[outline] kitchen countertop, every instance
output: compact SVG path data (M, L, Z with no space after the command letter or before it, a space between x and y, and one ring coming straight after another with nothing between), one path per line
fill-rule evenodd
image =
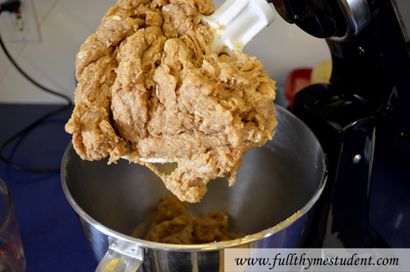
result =
M0 176L7 184L11 190L14 198L17 221L19 225L27 264L27 272L40 272L48 271L69 272L94 271L97 264L92 252L84 235L78 218L65 199L60 183L59 174L45 174L39 175L17 172L0 161ZM66 111L47 121L33 131L24 139L14 151L10 148L6 148L6 154L14 153L13 160L29 166L50 167L59 167L60 161L65 148L70 141L70 137L64 131L64 125L71 111ZM0 104L0 142L40 116L56 108L56 106L35 105L14 105Z
M66 200L61 187L59 174L33 174L18 172L0 161L0 176L7 184L11 190L14 197L16 216L19 225L26 257L28 272L47 271L71 272L94 271L97 264L81 227L80 221ZM386 182L376 181L372 193L374 201L371 213L371 222L392 247L410 247L410 241L410 202L408 198L409 182L401 182L397 179ZM70 114L71 109L50 119L34 130L22 140L17 147L10 146L6 150L6 154L19 163L34 167L59 167L63 153L70 140L70 136L64 132L64 125ZM30 105L0 104L0 142L4 140L40 116L61 106L45 105Z

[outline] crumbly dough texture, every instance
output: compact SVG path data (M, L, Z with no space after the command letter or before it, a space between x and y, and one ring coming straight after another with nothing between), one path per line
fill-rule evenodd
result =
M227 215L220 211L215 211L211 212L206 216L197 215L188 211L186 203L183 203L174 196L162 198L158 204L154 213L152 224L149 227L145 237L140 237L140 231L138 227L133 235L138 238L143 238L150 241L175 244L198 244L207 243L230 240L241 237L239 234L229 231L229 220Z
M201 24L201 16L210 14L214 11L213 0L118 0L104 17L97 31L89 37L81 47L76 60L76 75L78 83L75 95L75 108L65 128L67 132L73 135L72 142L77 153L84 160L98 160L109 157L109 163L114 163L124 156L133 162L145 165L161 177L167 188L182 201L199 202L207 192L207 182L219 177L227 177L231 186L234 182L244 153L250 148L261 146L272 137L276 122L273 101L275 97L275 83L267 74L260 61L253 57L237 52L230 55L211 52L213 36L212 30L206 25ZM161 162L177 162L177 168L170 174L163 174L154 163L148 163L145 159Z

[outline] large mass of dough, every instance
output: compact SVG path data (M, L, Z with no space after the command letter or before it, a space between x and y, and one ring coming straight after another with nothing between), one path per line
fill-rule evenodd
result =
M213 33L208 26L201 24L201 16L211 14L214 9L212 0L118 0L104 17L97 31L89 37L81 47L76 60L76 75L78 83L75 95L75 108L65 130L73 136L73 145L80 158L87 160L99 160L108 157L111 164L123 157L133 162L145 165L161 177L167 188L183 201L200 202L207 190L207 182L218 177L227 177L232 186L244 153L250 148L262 145L272 137L276 122L273 101L275 97L275 83L267 74L260 61L253 57L237 52L230 55L211 52ZM173 162L178 165L172 173L165 174L158 169L155 162Z

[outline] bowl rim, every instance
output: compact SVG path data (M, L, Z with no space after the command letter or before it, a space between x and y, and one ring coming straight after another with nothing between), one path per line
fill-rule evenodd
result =
M133 237L111 229L96 220L84 211L77 203L71 194L66 181L66 175L65 166L68 161L69 154L73 148L72 143L68 145L63 156L60 175L63 191L67 199L71 206L80 217L99 231L110 237L124 242L131 243L135 246L148 249L158 249L166 251L191 252L214 251L249 244L262 239L267 238L292 225L306 215L316 203L320 197L327 183L328 175L328 168L327 159L319 140L308 126L292 113L280 106L275 105L276 111L280 111L287 114L297 122L302 123L307 129L307 133L311 134L312 137L317 140L322 158L323 171L321 180L319 185L312 197L302 208L291 215L284 220L273 226L256 233L232 240L208 243L202 244L186 245L162 243L149 241Z

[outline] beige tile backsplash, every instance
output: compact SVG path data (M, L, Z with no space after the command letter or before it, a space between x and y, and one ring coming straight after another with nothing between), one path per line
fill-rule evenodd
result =
M0 18L0 30L7 46L19 64L36 80L49 87L64 93L72 97L75 86L74 73L74 62L76 53L81 43L90 33L96 29L102 16L110 5L114 4L114 0L32 0L35 6L40 30L41 42L24 44L11 42L5 30L1 28L4 18ZM277 15L274 23L246 47L247 52L261 58L271 76L282 84L290 70L299 67L312 66L329 57L325 42L311 37L297 28L286 23ZM0 52L0 102L21 103L50 103L62 101L40 91L24 79L9 63L3 52Z

